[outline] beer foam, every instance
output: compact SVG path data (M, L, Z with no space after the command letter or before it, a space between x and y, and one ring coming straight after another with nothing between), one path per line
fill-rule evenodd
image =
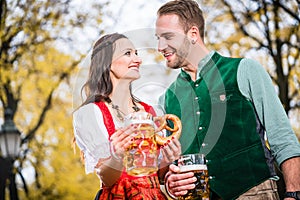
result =
M136 119L129 121L133 124L148 124L152 125L155 123L153 121L149 119L145 120L134 120Z
M207 170L207 166L203 164L196 164L194 165L184 165L180 166L180 172L196 171L199 170Z

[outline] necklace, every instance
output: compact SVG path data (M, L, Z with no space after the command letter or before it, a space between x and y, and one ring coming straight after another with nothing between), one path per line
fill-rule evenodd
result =
M112 109L116 110L117 114L117 118L121 121L124 121L124 117L127 115L122 111L121 111L118 105L113 104L113 103L110 99L110 104L112 105ZM140 109L132 99L133 107L131 108L135 111L133 112L138 112Z
M120 110L118 105L115 105L112 103L111 102L112 108L113 109L117 111L117 117L120 121L124 121L125 113Z

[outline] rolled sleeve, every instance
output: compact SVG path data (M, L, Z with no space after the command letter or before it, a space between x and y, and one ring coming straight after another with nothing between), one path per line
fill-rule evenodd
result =
M241 92L245 96L252 102L254 106L260 121L265 128L266 132L266 136L269 143L271 151L275 158L278 164L281 165L283 161L293 157L300 156L300 145L298 140L291 126L290 122L286 113L275 90L274 86L271 79L269 75L261 65L257 62L253 60L249 59L243 59L240 64L238 72L238 84Z
M85 165L86 173L90 173L93 172L96 165L99 159L106 158L110 156L110 151L109 144L108 133L104 124L103 120L103 116L101 110L95 105L91 103L83 106L79 109L73 114L73 121L74 133L78 147L83 151L85 158Z

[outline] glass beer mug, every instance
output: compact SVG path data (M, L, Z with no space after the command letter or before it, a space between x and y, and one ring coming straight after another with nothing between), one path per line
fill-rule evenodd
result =
M137 127L133 140L130 146L126 149L124 159L124 164L127 174L134 176L142 176L151 174L155 173L158 169L158 145L163 145L169 140L173 137L179 138L181 133L181 123L180 119L176 116L171 114L167 114L163 116L159 117L154 117L149 113L141 111L132 113L125 117L125 125L135 124ZM172 132L172 136L164 137L157 133L162 130L166 129ZM168 126L166 120L171 120L174 124L173 128ZM157 128L156 124L160 124Z
M210 196L209 186L208 182L209 178L208 173L206 162L206 159L204 154L189 154L185 155L182 155L178 160L178 164L181 173L186 172L193 172L195 177L197 178L197 180L194 185L196 185L194 189L189 190L187 194L178 198L178 200L209 200Z

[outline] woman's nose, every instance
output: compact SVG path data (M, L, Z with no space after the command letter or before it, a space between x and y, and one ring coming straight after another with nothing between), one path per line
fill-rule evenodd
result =
M141 64L142 63L142 59L137 55L134 55L134 62Z

